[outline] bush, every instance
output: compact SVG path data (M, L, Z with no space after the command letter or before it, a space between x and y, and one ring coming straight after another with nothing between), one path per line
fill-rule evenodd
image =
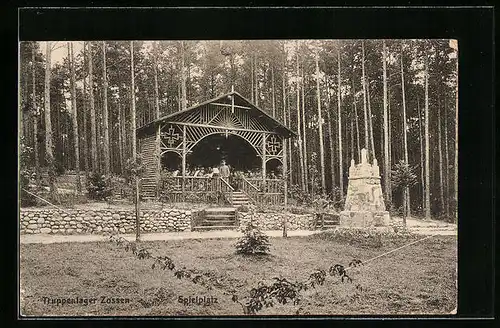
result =
M111 181L110 177L94 172L93 171L87 179L87 184L88 194L89 198L96 200L104 200L112 195L112 190Z
M268 254L270 251L270 246L269 237L262 232L258 227L251 223L243 229L244 236L239 239L236 245L236 253L239 254L251 255Z
M20 173L19 189L20 193L20 202L22 207L27 206L32 206L36 205L37 201L37 200L33 195L26 192L27 191L24 191L29 189L29 184L31 176L31 173L27 170L22 170Z
M20 163L19 182L19 186L20 200L21 206L31 206L36 205L37 202L35 197L24 190L29 190L29 186L32 176L33 172L30 170L29 165L31 159L31 155L33 150L31 147L27 146L23 137L21 140L19 150Z

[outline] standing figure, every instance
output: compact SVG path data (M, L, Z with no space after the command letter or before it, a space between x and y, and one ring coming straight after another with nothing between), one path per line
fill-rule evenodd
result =
M228 166L226 164L225 160L222 160L220 169L220 173L221 177L227 180L230 176L230 170Z
M219 168L216 166L215 165L212 169L212 177L215 178L219 177L220 173Z

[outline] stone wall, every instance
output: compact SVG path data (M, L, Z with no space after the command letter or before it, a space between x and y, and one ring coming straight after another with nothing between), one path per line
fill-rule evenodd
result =
M281 230L284 217L287 219L287 230L316 230L315 222L315 218L314 214L309 214L301 215L289 213L257 213L253 213L253 222L263 230ZM238 215L240 230L244 229L248 224L252 217L252 212L239 212Z
M68 210L64 211L49 209L20 209L20 234L27 234L45 233L56 234L93 234L122 233L135 233L135 212L132 210ZM191 224L192 212L188 210L168 209L160 210L145 210L141 211L141 232L149 232L191 231Z

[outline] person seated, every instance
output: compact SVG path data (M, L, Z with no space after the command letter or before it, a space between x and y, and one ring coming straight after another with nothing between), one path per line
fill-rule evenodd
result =
M176 170L172 172L172 177L177 177L179 174L179 170Z
M196 168L194 173L194 177L200 176L200 172L201 172L200 168Z

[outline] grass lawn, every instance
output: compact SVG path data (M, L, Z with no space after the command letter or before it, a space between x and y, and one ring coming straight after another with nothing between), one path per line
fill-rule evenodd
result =
M231 297L224 294L224 290L236 288L241 299L262 279L269 281L276 276L281 276L293 281L303 281L317 268L328 270L330 266L338 263L346 266L353 258L366 260L399 246L395 244L384 243L379 247L348 243L315 236L308 237L272 238L271 256L249 257L234 254L235 239L194 240L142 242L154 255L168 255L178 267L195 268L212 274L220 282L220 288L210 290L187 279L177 279L170 270L151 269L152 259L137 259L133 254L110 242L45 244L22 244L20 250L21 314L26 315L115 316L243 315L241 305L231 301ZM285 304L263 309L257 315L295 315L298 309L300 314L323 315L391 314L447 314L456 307L456 263L457 245L455 236L438 236L418 243L349 271L354 283L341 283L338 277L327 276L324 285L304 292L300 305ZM60 305L44 304L44 297L52 299L61 298L97 298L95 304L70 304ZM202 305L193 304L183 305L178 299L192 297L217 298L217 303ZM165 301L145 308L140 300L151 300L161 292ZM101 303L102 297L128 299L129 303ZM363 290L355 288L359 284Z

